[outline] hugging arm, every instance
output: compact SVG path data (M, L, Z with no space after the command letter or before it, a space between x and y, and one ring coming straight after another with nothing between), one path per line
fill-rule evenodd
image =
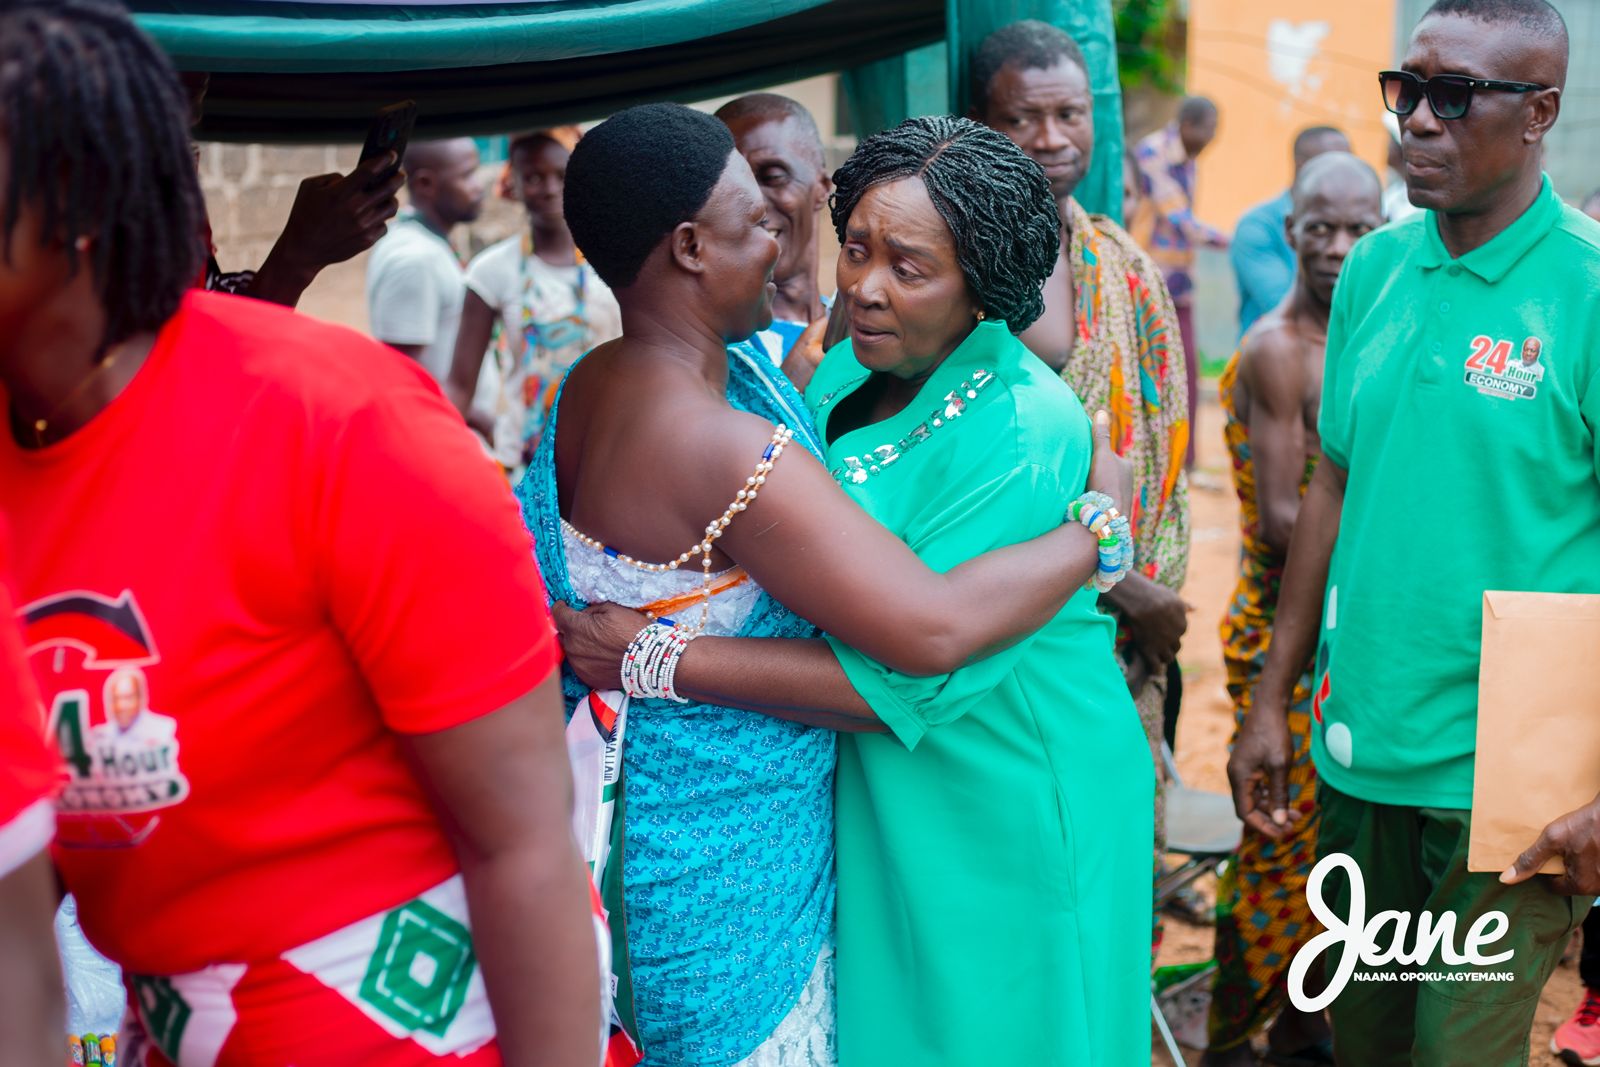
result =
M998 604L991 616L998 636L960 659L931 669L897 670L835 628L827 640L777 640L701 637L690 645L678 664L674 688L687 699L743 708L837 730L915 732L925 729L932 716L956 717L1001 679L1024 645L1017 640L1041 628L1092 575L1099 561L1094 538L1075 523L1020 545L998 548L1009 532L1051 529L1064 494L1055 471L1025 467L1007 472L972 491L945 510L909 548L933 567L954 565L950 576L964 571L982 581L986 566L999 559L989 597L1000 602L1013 595L1003 588L1010 567L1032 568L1015 580L1038 579L1037 548L1052 538L1061 538L1071 556L1050 565L1066 567L1062 591L1047 583L1048 608L1036 624L1013 635L1005 628L1017 622L1016 605ZM571 667L585 683L597 688L618 688L622 652L647 619L617 605L602 605L580 614L558 603L555 613ZM916 643L920 633L894 614L894 606L861 594L848 606L864 614L859 625L874 636L898 631L907 643ZM990 552L962 561L987 535Z
M1091 576L1098 561L1094 536L1060 514L1033 540L997 548L940 572L848 498L819 463L796 448L779 461L755 503L728 527L721 544L770 595L829 634L895 670L914 675L939 675L1040 629ZM1128 500L1127 467L1110 450L1108 420L1095 421L1095 461L1088 480L1120 502ZM984 492L1000 492L1004 476L969 493L967 501L980 508ZM1003 511L973 521L1004 522Z

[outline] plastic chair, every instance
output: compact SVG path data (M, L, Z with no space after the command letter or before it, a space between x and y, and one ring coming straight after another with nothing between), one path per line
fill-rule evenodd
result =
M1216 873L1232 857L1241 840L1242 826L1229 795L1190 788L1182 783L1170 746L1163 740L1162 757L1168 779L1166 807L1167 852L1183 857L1180 864L1157 879L1155 905L1159 910L1179 892L1206 873ZM1152 1020L1175 1067L1185 1067L1185 1061L1153 985L1151 997ZM1162 998L1174 998L1206 981L1216 967L1211 961L1162 992Z

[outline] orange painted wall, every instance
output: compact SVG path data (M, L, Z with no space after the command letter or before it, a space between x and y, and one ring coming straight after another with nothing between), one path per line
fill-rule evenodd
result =
M1376 73L1394 65L1395 0L1190 0L1188 92L1213 98L1221 113L1218 137L1199 161L1197 215L1208 222L1230 232L1243 211L1287 188L1292 172L1291 147L1294 134L1308 125L1337 125L1350 136L1356 152L1383 174L1387 140Z

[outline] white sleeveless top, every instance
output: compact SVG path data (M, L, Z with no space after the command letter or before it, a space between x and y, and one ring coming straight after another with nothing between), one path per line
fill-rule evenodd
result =
M675 571L647 571L630 565L580 541L564 521L560 528L572 589L589 603L611 602L630 607L639 607L650 603L700 591L705 581L699 566L684 566ZM715 636L737 636L763 592L751 578L739 585L712 596L705 634ZM702 605L697 601L674 616L681 622L698 623Z

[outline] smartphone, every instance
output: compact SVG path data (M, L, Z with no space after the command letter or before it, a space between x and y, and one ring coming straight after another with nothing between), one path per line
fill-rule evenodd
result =
M375 115L369 127L360 157L360 162L365 162L373 157L391 151L395 153L395 162L372 180L369 187L380 185L387 180L398 170L415 122L417 107L415 100L405 100L380 109Z

